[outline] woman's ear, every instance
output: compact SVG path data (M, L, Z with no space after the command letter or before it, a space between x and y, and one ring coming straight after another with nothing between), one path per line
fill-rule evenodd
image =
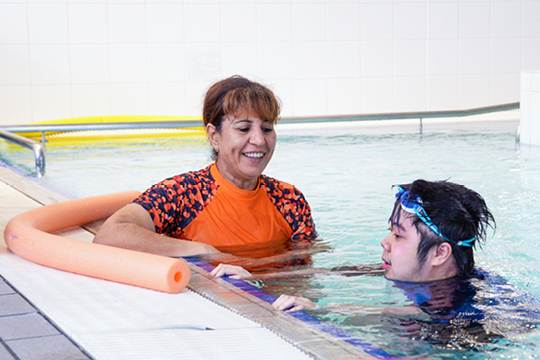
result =
M435 253L433 258L432 259L432 265L434 266L438 266L442 265L447 261L452 259L452 247L448 242L444 242L438 246Z
M219 133L216 128L213 124L210 123L206 125L206 130L208 138L211 144L216 152L219 152Z

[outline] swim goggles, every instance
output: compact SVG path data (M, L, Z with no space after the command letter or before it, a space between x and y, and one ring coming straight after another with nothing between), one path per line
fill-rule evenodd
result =
M422 206L423 202L421 198L412 194L412 193L400 187L398 187L398 193L396 194L396 198L400 198L401 208L405 211L409 213L417 215L432 231L446 241L451 242L447 237L442 234L438 228L427 214L426 210ZM474 237L467 240L462 240L455 242L458 246L471 247L475 239Z

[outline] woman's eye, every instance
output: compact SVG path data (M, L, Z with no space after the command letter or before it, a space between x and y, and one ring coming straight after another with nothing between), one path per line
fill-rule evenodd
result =
M247 133L250 129L247 127L243 128L239 128L238 130L242 132Z
M273 128L263 128L263 132L268 133L272 132L273 130Z

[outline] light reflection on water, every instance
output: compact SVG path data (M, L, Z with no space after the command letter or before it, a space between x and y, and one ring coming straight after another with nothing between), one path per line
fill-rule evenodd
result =
M539 243L536 237L540 230L540 149L516 149L513 132L482 132L450 131L428 134L395 134L373 135L354 134L297 136L291 135L280 136L274 157L265 174L292 183L302 190L311 205L318 231L334 250L313 256L314 266L328 268L339 266L380 262L381 250L380 241L387 233L387 222L394 200L392 185L412 182L416 179L439 180L445 179L466 185L483 195L497 222L497 232L476 255L477 265L505 277L509 283L540 297ZM206 166L209 162L210 149L204 139L184 140L154 141L133 146L112 144L83 146L49 147L47 155L47 174L44 181L77 197L81 197L133 189L142 190L167 177ZM292 293L318 300L319 305L339 303L362 305L406 305L407 300L402 293L382 277L352 277L318 275L293 282L283 280L259 284L272 294ZM534 358L538 352L534 344L540 343L538 335L534 332L520 335L510 342L503 342L493 346L496 352L490 354L437 349L438 358L453 358L457 355L469 358ZM369 316L355 322L341 315L327 314L326 318L342 325L383 347L390 345L381 324L371 324ZM397 337L391 340L403 355L419 356L435 352L430 345L419 342L411 349L411 343ZM21 155L11 149L9 160L32 169L27 150ZM3 159L7 158L2 147Z

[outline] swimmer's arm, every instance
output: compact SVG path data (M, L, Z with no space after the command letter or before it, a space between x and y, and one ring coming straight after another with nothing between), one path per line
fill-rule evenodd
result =
M327 244L314 242L312 243L307 243L293 244L293 249L280 254L257 259L251 258L245 258L223 253L215 254L210 254L203 257L203 260L210 262L225 262L229 264L241 266L247 268L253 268L280 263L284 263L289 261L305 259L314 254L317 254L323 252L331 251L331 248Z
M201 257L204 260L211 263L227 263L225 264L220 264L219 269L212 270L212 275L216 277L227 275L233 278L242 279L258 280L271 278L303 276L323 272L327 272L330 270L324 269L308 269L285 271L281 270L277 272L273 271L272 272L258 273L254 275L249 271L255 271L260 267L266 268L277 263L284 263L296 260L302 260L308 258L314 254L326 251L330 249L326 244L314 243L302 243L300 244L293 244L294 249L281 254L256 259L240 257L225 253L207 254Z
M241 266L229 264L221 263L217 267L212 270L211 275L217 278L226 275L234 279L241 279L254 281L259 280L283 278L290 278L304 276L308 276L320 273L329 273L330 271L326 269L311 268L286 271L276 271L253 274Z
M331 305L324 308L333 312L340 313L347 315L355 314L358 315L386 315L396 317L414 318L420 320L424 320L429 319L429 315L427 314L418 307L413 305L397 306L374 306L352 305Z
M324 309L343 314L350 315L354 314L361 315L378 314L389 315L399 317L408 317L423 318L430 317L419 308L413 305L401 306L373 306L351 305L332 305L324 307ZM307 298L285 295L281 295L272 305L274 309L289 312L293 312L305 310L323 309Z
M127 205L108 218L96 234L93 242L95 243L119 247L144 252L160 255L177 257L186 256L194 256L204 254L219 253L214 247L203 243L177 239L156 234L153 222L149 213L140 205L133 203Z
M245 271L244 275L238 278L250 280L259 280L285 278L303 277L318 274L350 276L359 276L363 275L370 276L375 276L384 275L384 271L382 268L381 264L367 264L369 265L339 267L330 269L322 268L289 267L290 270L284 270L285 268L275 271L251 274L240 266L230 265L230 268L224 268L222 269L231 272L222 272L220 276L225 275L236 275ZM249 262L248 259L245 259L249 265L253 265L253 262ZM257 258L253 261L256 262Z
M382 267L382 263L377 263L373 264L369 264L350 266L345 266L335 267L330 270L335 273L345 276L358 276L362 275L371 276L377 276L384 275L385 271Z
M233 264L243 263L244 266L252 266L256 263L258 264L260 259L244 259L238 260L232 259L228 259L228 264L219 264L210 274L215 277L221 277L227 275L235 279L253 280L251 281L259 280L285 278L289 278L309 276L316 274L330 274L346 276L361 276L359 275L373 276L384 275L384 271L381 264L371 264L356 266L343 266L330 269L320 268L304 268L289 270L283 270L253 274L241 266Z

